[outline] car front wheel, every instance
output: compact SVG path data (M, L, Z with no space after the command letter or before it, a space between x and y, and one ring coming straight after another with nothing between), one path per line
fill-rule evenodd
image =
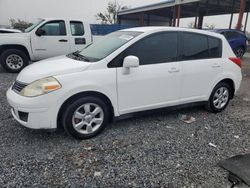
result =
M107 106L103 101L98 98L94 97L84 97L79 99L78 99L68 105L62 116L62 123L64 128L66 132L77 139L88 139L93 137L99 134L106 126L108 122L108 120L109 112Z
M226 83L219 83L213 90L208 102L207 103L206 108L210 111L216 113L223 111L227 106L228 105L231 98L231 87Z

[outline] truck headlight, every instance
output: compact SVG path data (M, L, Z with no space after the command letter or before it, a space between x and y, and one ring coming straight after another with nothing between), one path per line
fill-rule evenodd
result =
M53 77L47 77L33 82L27 86L23 89L22 89L20 93L22 96L29 97L33 97L42 95L59 89L61 88L61 84Z

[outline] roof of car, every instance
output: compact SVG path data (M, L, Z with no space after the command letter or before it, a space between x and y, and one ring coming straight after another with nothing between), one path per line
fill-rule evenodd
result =
M148 26L146 27L137 27L121 30L124 31L129 31L140 32L149 33L153 32L168 31L180 31L191 32L203 34L209 35L221 38L223 36L220 34L209 31L206 31L198 29L185 28L175 27L163 27L165 26L158 27L152 26Z

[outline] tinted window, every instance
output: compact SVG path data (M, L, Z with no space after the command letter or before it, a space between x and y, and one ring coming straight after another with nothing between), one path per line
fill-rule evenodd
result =
M82 22L72 21L70 23L71 32L72 36L80 36L84 35L84 27Z
M183 53L183 60L189 60L204 59L209 58L209 54L208 41L207 36L203 35L196 34L190 33L183 33L182 43Z
M227 31L226 34L226 38L230 39L235 38L242 37L242 34L241 34L237 32L231 31Z
M126 50L125 54L126 56L131 55L137 56L139 58L141 66L142 65L161 63L176 61L177 55L178 37L178 33L159 33L161 34L156 34L143 39L135 44Z
M210 58L220 58L222 54L221 40L216 38L210 37L208 37L209 45L210 54Z
M45 31L45 35L50 36L57 36L66 35L66 30L64 21L51 21L53 22L48 22L44 25L41 28Z

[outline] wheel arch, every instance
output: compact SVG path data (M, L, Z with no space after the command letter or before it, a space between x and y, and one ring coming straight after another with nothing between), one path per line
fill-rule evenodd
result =
M80 92L73 95L64 101L64 102L61 106L58 112L57 117L57 127L61 127L61 117L64 110L66 109L67 105L75 99L82 97L96 97L102 100L107 104L110 114L109 121L112 122L114 117L114 108L111 101L105 94L95 91L86 91L84 92Z
M230 78L226 78L222 80L215 85L217 85L221 83L226 83L230 86L232 90L230 98L233 99L234 98L235 90L235 85L234 81Z
M0 56L5 50L12 49L17 49L22 51L26 54L30 61L31 59L31 58L28 50L25 46L16 44L10 44L6 45L1 45L0 48Z

